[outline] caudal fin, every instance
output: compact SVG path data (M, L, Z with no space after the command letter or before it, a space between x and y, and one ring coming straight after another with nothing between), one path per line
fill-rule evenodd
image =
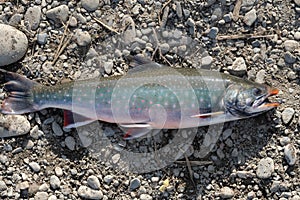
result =
M4 76L4 79L6 83L4 85L4 89L7 93L8 91L8 96L2 103L1 107L0 112L6 114L21 114L29 112L36 111L38 107L34 105L33 99L32 88L37 85L39 84L35 82L30 80L25 77L18 74L6 71L7 70L0 69L0 74Z

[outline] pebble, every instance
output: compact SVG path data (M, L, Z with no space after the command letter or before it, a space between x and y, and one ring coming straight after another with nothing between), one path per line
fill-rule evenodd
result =
M41 7L39 6L32 6L34 7L29 7L26 12L24 16L24 21L28 23L28 30L37 30L37 29L39 26L42 12L41 14Z
M71 151L75 150L75 147L76 143L74 137L70 136L69 136L65 138L65 143L69 150L70 149Z
M113 67L114 66L113 61L106 61L108 62L104 62L103 67L104 65L104 69L107 74L111 74Z
M72 16L69 21L69 22L70 27L76 27L78 22L77 23L77 19L76 18Z
M0 191L3 191L7 189L6 183L4 181L0 180Z
M53 8L47 11L46 12L47 19L48 18L52 20L57 24L61 24L61 22L67 22L69 13L69 7L66 5L60 5L60 6Z
M262 69L262 70L259 71L256 75L255 83L256 82L261 84L265 83L266 71Z
M296 32L294 35L294 39L296 40L300 40L300 31ZM299 1L300 3L300 0Z
M29 165L31 169L35 172L39 172L41 168L39 164L35 162L30 162Z
M160 45L160 48L163 54L167 53L168 51L169 53L170 47L168 43L164 43Z
M0 124L2 124L2 126L0 128L0 137L4 138L6 137L10 137L23 135L27 134L30 130L30 124L26 117L21 115L9 115L3 116L5 115L0 115ZM5 130L4 128L5 126Z
M251 10L245 14L244 19L243 17L243 21L246 25L250 26L255 22L257 18L256 11L257 10L253 9Z
M43 45L47 43L47 39L48 37L47 33L41 33L37 34L37 40L38 44L39 44Z
M203 68L207 67L210 67L211 66L213 62L213 58L210 56L206 56L202 58L201 61L201 67L205 67Z
M294 40L286 40L284 43L284 47L286 51L288 51L292 52L296 49L299 48L299 42Z
M219 31L220 30L216 27L212 27L208 33L208 37L212 39L215 39L216 38Z
M55 135L58 136L62 136L63 135L63 131L56 121L53 121L52 125L52 129Z
M286 107L282 113L281 112L282 118L282 120L284 124L288 124L292 119L294 115L295 111L293 108L289 107L287 109Z
M265 179L270 178L272 174L274 171L274 162L272 158L268 157L266 158L264 158L259 161L257 168L256 174L258 178Z
M0 25L0 54L0 66L4 66L15 62L21 59L25 54L27 52L28 42L26 35L22 32L15 28L9 25L1 24Z
M284 148L284 152L285 158L287 162L290 166L295 165L295 164L297 160L297 151L294 145L292 144L287 144Z
M104 182L109 185L112 181L113 180L113 176L111 175L106 175L104 178Z
M221 187L220 193L220 197L226 199L232 198L234 195L234 191L229 187L223 187L222 189Z
M176 13L178 17L178 18L182 18L183 16L181 3L178 1L176 1Z
M21 22L23 18L23 16L24 15L20 14L17 13L13 15L9 20L9 25L16 27L18 27Z
M295 56L290 52L286 52L284 55L284 59L286 63L291 64L295 63L297 59L296 56Z
M137 178L135 178L131 180L130 183L130 190L134 190L140 187L140 183L141 184L139 179Z
M59 177L61 177L63 174L62 168L60 167L55 167L54 171L55 169L55 174Z
M99 190L100 188L100 182L98 178L96 176L92 175L88 177L87 182L88 186L92 188L92 189Z
M61 183L59 178L55 175L52 175L50 178L50 187L55 190L59 188Z
M91 41L91 37L89 33L87 31L77 30L75 36L74 35L77 44L80 46L86 46L90 45Z
M81 198L92 199L101 199L103 198L103 194L102 191L96 190L94 190L86 186L80 186L77 192L78 194Z
M47 192L38 192L34 195L34 199L37 200L48 200L49 195L48 194Z
M150 195L146 194L141 194L140 196L140 200L152 200L153 199Z
M289 137L284 137L280 138L280 143L283 147L284 146L290 143L291 141Z
M82 7L88 11L92 12L93 11L94 11L98 8L100 1L98 0L81 0Z
M234 61L233 61L232 65L228 67L233 73L234 74L245 74L247 70L247 67L245 61L243 57L239 57Z
M300 7L300 0L294 0L295 4Z

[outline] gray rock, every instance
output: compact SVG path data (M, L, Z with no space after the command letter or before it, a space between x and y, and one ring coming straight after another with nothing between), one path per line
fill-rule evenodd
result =
M58 136L62 136L63 135L63 131L56 121L53 121L52 125L52 129L55 135Z
M106 184L110 184L112 182L113 178L113 176L111 175L107 175L104 177L104 181Z
M296 32L294 35L294 39L296 40L300 40L300 31ZM300 0L299 1L300 3Z
M0 180L0 191L3 191L7 189L6 183L4 181Z
M215 39L216 38L219 31L220 30L216 27L212 27L208 33L208 37L212 39Z
M22 32L11 26L3 24L0 24L0 66L3 66L8 65L17 61L21 59L25 54L27 52L28 42L26 35Z
M107 74L111 74L112 70L114 65L112 61L106 61L108 62L104 62L103 67L104 65L104 69Z
M163 54L167 53L168 51L169 53L170 47L168 43L164 43L160 45L160 48Z
M29 23L25 25L28 25L28 30L37 30L37 29L39 26L42 12L41 14L41 7L39 6L32 6L34 7L29 7L26 12L24 16L24 20L26 24L26 22Z
M19 25L23 18L23 16L24 15L20 14L17 13L13 15L9 20L9 25L16 27Z
M257 177L262 179L266 179L270 177L271 177L271 176L274 171L274 162L272 158L268 157L266 158L264 158L260 160L258 164L256 173Z
M176 13L179 18L182 18L183 17L182 8L180 1L176 1Z
M265 84L265 81L266 71L262 69L262 70L259 71L256 75L256 77L255 82L263 84L264 82Z
M295 4L300 7L300 0L294 0Z
M25 149L32 149L34 145L34 142L32 140L28 140L24 143Z
M150 195L146 194L141 194L140 196L140 200L152 200L153 199Z
M60 6L53 8L47 11L46 12L47 19L48 18L52 20L57 24L61 24L61 22L66 22L68 20L69 10L68 6L66 5L60 5Z
M284 124L288 124L292 119L294 115L295 112L293 108L289 107L287 109L286 107L282 113L281 112L282 118L282 120Z
M98 178L96 176L92 175L88 177L87 182L88 186L92 188L92 189L99 190L100 188L100 182Z
M141 184L139 179L137 178L135 178L131 180L130 183L130 190L134 190L140 187Z
M232 65L227 68L232 72L234 73L232 74L242 75L246 73L247 69L247 67L245 61L243 57L238 57L232 64Z
M76 27L78 22L77 23L77 19L76 18L72 16L69 21L69 22L70 27Z
M50 187L49 188L49 184L45 183L44 182L41 186L40 184L39 191L43 192L47 192L48 191Z
M76 43L80 46L88 46L91 42L91 38L90 34L87 31L77 30L75 36Z
M104 132L105 136L110 137L114 135L115 133L115 132L112 128L108 127L105 127Z
M226 199L232 198L234 196L234 192L231 188L227 187L223 187L222 189L221 187L220 193L220 197Z
M34 197L35 200L48 200L49 195L48 194L47 192L37 192Z
M210 56L206 56L202 58L201 61L201 67L210 67L211 66L213 62L213 58Z
M55 169L55 174L59 177L63 175L63 172L61 167L55 167L54 171Z
M244 19L243 17L243 21L246 25L250 26L255 22L257 18L256 11L257 10L253 9L251 10L245 14Z
M284 43L285 50L288 51L292 52L293 51L298 48L299 48L299 42L294 40L286 40Z
M291 141L289 137L284 137L280 138L280 143L283 147L284 146L290 143Z
M82 7L88 11L95 11L98 7L100 2L98 1L100 0L81 0Z
M51 195L48 199L49 200L57 200L57 197L55 195Z
M285 158L288 164L292 166L293 164L294 166L297 160L297 150L293 144L289 144L284 147L284 152Z
M55 190L59 188L60 188L60 184L61 184L60 180L56 175L52 175L50 178L50 187Z
M30 124L26 117L21 115L0 115L0 137L5 138L5 137L9 137L18 136L26 134L30 131ZM1 47L1 43L0 45Z
M29 165L31 169L35 172L39 172L41 168L39 164L35 162L30 162Z
M75 148L76 143L74 137L70 136L69 136L65 138L65 143L68 148L69 148L72 152Z
M48 37L47 33L41 33L37 34L37 40L38 44L39 44L43 45L47 43L47 39Z
M80 186L77 192L80 197L88 199L101 199L103 198L103 194L102 191L95 190L91 189L86 186Z
M286 63L291 64L295 63L297 59L296 56L295 56L290 52L286 52L284 55L284 59Z
M232 19L232 13L228 13L230 14L225 14L223 17L224 21L227 23L231 21Z

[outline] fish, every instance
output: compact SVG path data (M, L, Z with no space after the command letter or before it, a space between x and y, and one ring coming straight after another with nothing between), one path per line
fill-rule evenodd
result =
M234 76L216 71L191 68L172 68L141 57L135 57L135 67L125 75L105 77L94 79L72 81L52 86L45 86L18 74L0 69L5 81L3 87L8 95L3 101L0 110L1 114L21 114L34 112L49 108L58 108L64 110L64 128L74 128L86 125L98 120L118 124L125 133L124 140L132 139L144 136L152 130L189 128L221 123L253 117L277 107L280 103L268 101L268 97L278 94L279 90L270 86L254 82Z

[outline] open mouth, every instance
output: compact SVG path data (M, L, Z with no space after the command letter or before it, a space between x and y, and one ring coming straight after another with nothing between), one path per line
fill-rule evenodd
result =
M260 105L259 103L257 107L258 108L267 109L267 108L271 109L272 108L277 107L281 104L277 102L269 102L267 98L271 96L276 95L280 92L279 91L277 88L270 88L268 91L268 95L265 96L260 99L259 100Z

